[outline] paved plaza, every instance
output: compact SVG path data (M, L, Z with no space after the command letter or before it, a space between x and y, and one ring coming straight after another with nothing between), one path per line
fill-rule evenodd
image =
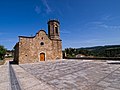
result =
M1 65L0 68L0 90L10 90L10 89L9 86L10 88L9 75L9 71L7 66L5 65Z
M28 64L12 65L12 67L17 78L19 84L22 90L120 90L120 64L108 64L105 62L98 61L78 60L63 60L59 61L52 61L36 63L32 64ZM10 80L3 80L0 78L0 86L2 86L5 82L5 87L9 87L8 82ZM0 76L3 75L4 77L3 73L7 76L8 74L4 72L7 72L7 68L5 71L1 73L0 72ZM0 70L5 69L4 67L6 66L0 66ZM0 89L1 90L8 90L7 88L5 89Z

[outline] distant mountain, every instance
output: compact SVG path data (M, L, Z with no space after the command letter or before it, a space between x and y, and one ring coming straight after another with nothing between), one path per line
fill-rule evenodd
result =
M102 57L120 57L120 45L107 45L105 46L98 46L92 47L80 48L74 49L76 48L69 48L65 49L65 51L68 57L71 56L69 57L74 57L79 54L86 55L87 56Z
M108 45L104 46L98 46L92 47L82 48L76 49L79 51L84 50L82 51L86 50L89 51L85 54L90 55L91 55L99 57L120 57L120 45Z
M92 47L80 48L77 49L81 49L91 50L102 49L116 49L120 48L120 45L107 45L103 46L98 46Z

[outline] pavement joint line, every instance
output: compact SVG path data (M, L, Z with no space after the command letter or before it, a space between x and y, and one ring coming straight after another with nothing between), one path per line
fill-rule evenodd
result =
M64 76L66 76L70 74L76 73L76 72L84 70L92 66L95 66L93 65L95 64L91 65L88 67L82 68L84 69L79 70L69 73L65 74ZM52 79L49 80L47 80L47 82L44 80L40 78L34 77L36 78L50 85L52 84L47 83L52 80ZM53 79L58 79L56 78L64 77L62 76L64 75L60 75L54 78ZM85 63L85 64L87 63L83 62L78 64L73 64L76 65L81 65ZM26 71L22 66L19 67L21 67ZM57 70L61 69L60 67L59 69L55 69ZM70 66L69 66L70 69L72 67ZM53 71L55 70L51 70L51 72ZM30 72L28 71L27 71L28 73ZM30 74L33 75L34 76L34 74ZM46 68L46 70L47 70L47 69ZM68 68L68 67L67 67L67 68Z
M59 89L55 89L57 88L52 85L50 85L45 81L43 81L37 78L33 75L24 69L25 68L20 67L20 65L17 66L24 70L27 74L31 74L29 75L33 77L31 78L35 78L37 80L39 80L37 81L41 82L42 85L43 84L53 89L54 90L54 89L57 90ZM34 86L41 85L39 84L36 84L27 88L26 87L25 90L29 90L29 88ZM20 89L23 90L24 90L24 89ZM18 78L18 80L19 80L19 79ZM23 86L23 88L24 88L24 87Z
M20 86L20 84L17 78L13 69L12 65L9 64L9 70L10 80L11 90L22 90Z
M107 77L113 73L118 69L120 68L119 66L118 68L117 68L110 73L106 75L106 76L102 78L97 82L93 85L96 85L101 81L105 79Z
M89 67L87 67L80 70L77 70L73 72L65 74L64 76L66 76L70 74L76 73L76 72L84 70L87 68ZM61 75L60 75L55 78L52 79L56 79L62 77L64 77ZM47 80L50 81L52 80Z
M9 68L10 62L7 62L8 71L9 83L9 89L12 90L11 86L11 82L10 73L10 66Z
M20 67L22 68L27 72L29 73L29 71L25 70L21 65ZM73 72L71 73L65 74L65 76L73 73ZM61 76L63 75L59 76L53 79L55 79L59 77L63 77ZM67 67L66 65L67 69L70 68L71 68L71 66ZM60 68L55 70L58 70L63 68L64 67ZM53 70L48 71L50 72L55 71ZM80 71L78 70L76 72L75 70L74 73ZM83 61L81 64L80 62L80 65L84 63ZM36 78L40 80L40 78L37 78L36 76ZM73 65L77 65L79 64L75 64ZM41 79L41 80L45 82L45 81ZM81 69L84 70L85 68ZM48 70L47 68L46 71ZM87 68L89 67L85 67ZM33 75L32 73L31 75ZM48 81L50 81L49 79Z

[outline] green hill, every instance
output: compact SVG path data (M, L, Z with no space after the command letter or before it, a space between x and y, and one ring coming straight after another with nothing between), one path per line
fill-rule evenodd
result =
M120 45L108 45L104 46L97 46L93 47L79 48L66 48L65 51L67 55L67 57L74 57L79 54L85 55L87 58L87 56L102 57L120 57Z

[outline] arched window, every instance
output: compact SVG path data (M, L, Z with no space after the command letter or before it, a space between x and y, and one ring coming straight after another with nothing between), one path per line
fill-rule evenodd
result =
M58 33L58 27L55 27L55 31L57 35Z
M40 53L40 61L45 61L45 53Z

